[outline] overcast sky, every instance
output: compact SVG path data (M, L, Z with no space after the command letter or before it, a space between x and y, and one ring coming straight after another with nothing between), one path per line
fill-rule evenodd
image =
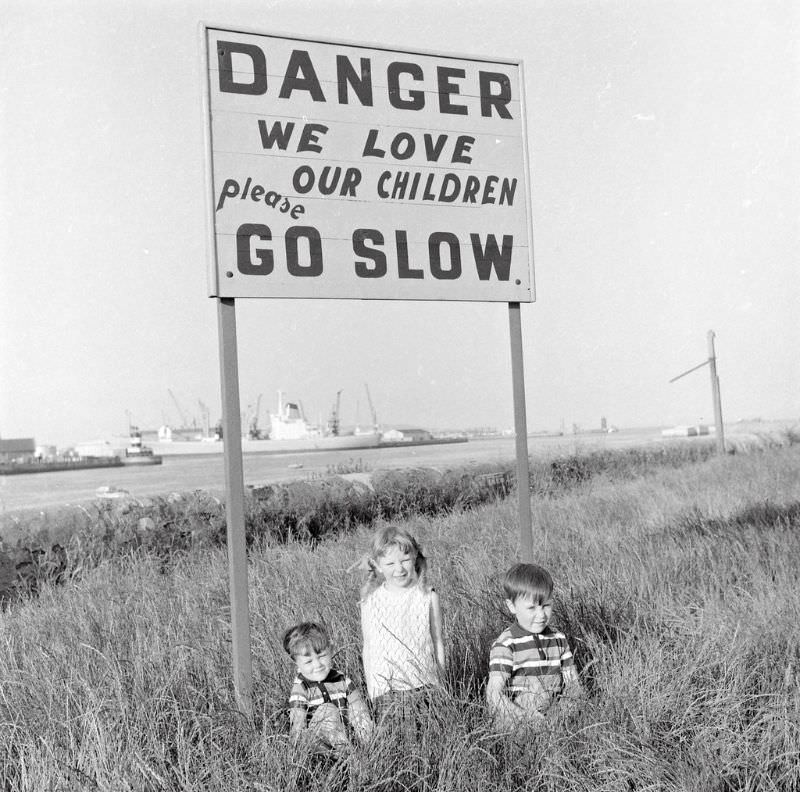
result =
M601 417L622 427L714 421L707 368L669 385L667 380L707 358L706 333L715 330L725 419L800 417L798 134L798 7L795 2L595 1L466 2L375 0L369 2L132 0L4 0L0 38L0 435L66 445L125 431L129 417L144 428L181 420L177 409L199 420L201 400L220 415L216 303L208 297L204 133L198 27L200 20L257 31L524 61L537 302L521 306L529 430L599 426ZM340 389L344 423L369 422L364 383L368 383L380 420L437 428L514 425L506 304L307 300L237 300L242 409L262 396L262 425L279 389L302 402L310 416L327 415Z

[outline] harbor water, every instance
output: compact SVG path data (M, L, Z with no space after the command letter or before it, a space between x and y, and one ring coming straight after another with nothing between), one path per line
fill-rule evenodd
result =
M96 500L98 487L107 487L126 491L136 499L202 489L220 497L225 489L223 459L221 455L182 457L165 457L162 466L124 467L51 472L0 477L0 516L9 516L19 511L44 510ZM492 437L453 444L380 448L345 451L275 454L244 454L244 485L261 486L268 483L322 476L334 469L360 469L368 472L413 467L430 467L442 470L477 463L513 462L516 454L514 437ZM632 429L608 434L532 436L528 439L529 455L556 455L596 447L609 447L661 441L659 429Z

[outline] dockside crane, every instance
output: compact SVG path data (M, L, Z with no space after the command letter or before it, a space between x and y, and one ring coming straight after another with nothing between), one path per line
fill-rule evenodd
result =
M185 413L172 390L168 388L168 392L175 406L180 418L183 428L189 428L190 424L188 419ZM196 425L193 421L191 426L196 427Z
M198 400L201 417L203 436L207 438L210 434L210 412L208 407L202 400Z
M249 439L261 439L261 431L258 426L259 420L260 406L263 394L259 394L251 417L249 422L248 435Z
M332 413L329 422L329 432L331 436L339 436L340 416L340 397L343 390L337 390L336 399L332 409Z
M364 383L365 388L370 411L372 418L373 424L373 428L376 433L379 431L378 426L377 414L375 409L367 383Z

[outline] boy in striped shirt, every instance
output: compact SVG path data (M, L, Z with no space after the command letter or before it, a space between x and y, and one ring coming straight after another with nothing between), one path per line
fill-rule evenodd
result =
M509 730L523 724L535 725L543 723L546 715L567 704L572 705L584 696L570 647L564 634L549 627L553 606L553 581L547 570L532 564L517 564L508 571L503 582L507 606L516 621L493 642L490 654L489 677L486 692L488 706L499 728Z
M295 663L296 673L289 699L290 735L295 743L305 736L316 750L341 752L349 747L351 729L360 742L366 743L371 735L373 724L365 700L350 678L342 674L332 667L332 652L329 638L324 628L314 622L304 622L288 629L284 635L283 646Z

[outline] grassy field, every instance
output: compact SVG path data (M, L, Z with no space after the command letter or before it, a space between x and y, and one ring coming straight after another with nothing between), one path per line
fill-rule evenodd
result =
M506 624L498 580L519 553L515 499L404 520L423 543L443 605L449 662L447 688L416 744L408 746L392 731L381 734L367 751L323 763L289 747L284 706L293 670L279 643L284 627L303 619L323 620L335 636L338 665L359 679L358 575L346 571L364 550L369 532L365 525L310 543L262 533L250 546L250 583L256 719L250 725L233 710L226 558L223 548L205 545L170 555L138 545L119 555L101 556L59 585L41 583L37 596L10 603L1 618L0 774L7 790L442 790L800 790L800 589L800 446L793 446L673 465L643 465L636 475L617 476L613 466L590 476L568 466L533 497L535 558L551 570L557 585L555 622L570 636L589 696L584 712L520 743L492 732L481 700L490 643Z

